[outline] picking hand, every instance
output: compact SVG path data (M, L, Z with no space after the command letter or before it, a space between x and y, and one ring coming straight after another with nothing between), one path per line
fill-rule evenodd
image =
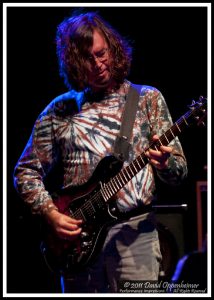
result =
M82 220L77 220L59 212L60 211L54 210L53 210L47 214L46 213L46 217L49 223L53 228L57 235L59 237L66 240L72 240L74 239L81 233L82 229L80 226L82 224Z

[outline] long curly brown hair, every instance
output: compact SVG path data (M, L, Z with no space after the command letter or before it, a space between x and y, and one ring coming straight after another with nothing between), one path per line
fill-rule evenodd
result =
M111 72L113 80L119 85L124 81L130 70L132 55L132 48L127 40L120 35L116 30L99 16L97 12L90 12L86 13L82 13L65 19L57 28L56 41L57 53L60 75L64 78L64 82L68 89L74 88L78 91L81 91L89 87L87 77L85 58L88 53L90 47L92 47L93 41L93 34L94 30L99 30L103 35L108 45L110 54L113 59L111 61Z

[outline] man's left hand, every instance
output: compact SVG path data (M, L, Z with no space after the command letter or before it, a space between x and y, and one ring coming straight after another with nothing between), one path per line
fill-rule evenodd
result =
M149 149L146 153L147 157L149 158L149 162L155 167L160 170L164 169L168 167L168 160L172 151L172 147L166 146L160 146L159 150L157 150ZM153 136L153 141L156 141L160 138L156 135Z

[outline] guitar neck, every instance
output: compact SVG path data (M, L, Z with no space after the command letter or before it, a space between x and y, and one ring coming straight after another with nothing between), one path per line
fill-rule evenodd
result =
M132 161L130 165L124 168L106 184L102 187L101 191L100 191L102 195L106 202L122 188L145 167L148 162L148 159L145 153L150 149L158 150L161 145L166 146L177 136L187 127L189 126L189 122L194 115L193 110L190 110L173 124L171 128L166 131L158 140L151 143L148 148L143 151L136 159Z

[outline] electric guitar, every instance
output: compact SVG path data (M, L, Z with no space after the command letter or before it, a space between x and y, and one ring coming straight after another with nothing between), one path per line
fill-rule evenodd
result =
M201 96L198 102L194 102L189 106L189 110L174 123L157 141L153 141L141 154L126 167L122 168L123 162L112 156L107 156L101 160L89 181L82 186L62 189L58 192L52 195L55 204L58 208L60 212L77 219L82 219L83 221L81 234L73 241L69 241L61 239L49 228L45 233L44 238L41 244L41 249L46 262L50 269L61 274L71 274L76 271L89 265L96 257L104 242L108 228L120 220L120 215L116 203L116 194L121 189L148 163L146 152L149 148L158 150L161 145L167 145L186 128L194 123L203 124L206 116L207 100Z

